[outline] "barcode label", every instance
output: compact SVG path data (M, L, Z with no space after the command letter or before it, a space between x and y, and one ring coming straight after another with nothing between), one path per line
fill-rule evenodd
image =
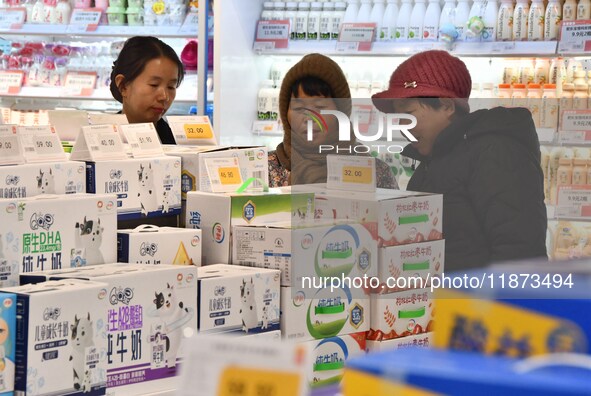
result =
M132 143L131 146L133 148L138 148L140 147L139 144L135 143Z
M186 137L183 135L174 135L175 137L175 139L183 139Z
M27 152L34 152L35 150L35 148L33 147L25 147L24 151Z
M97 146L90 146L90 150L93 151L98 151L99 149L99 147Z
M255 178L255 179L252 184L253 187L256 188L261 188L263 187L263 183L262 182L264 179L264 172L262 171L255 171L253 172L252 173L252 177Z
M329 181L333 181L337 182L340 181L340 177L338 176L329 176L329 180L328 178Z
M245 266L255 267L257 266L257 262L251 261L243 261L239 264Z
M582 43L576 43L578 44L573 44L572 47L573 49L580 50L584 49L584 44Z
M220 184L220 180L219 179L215 179L210 182L215 185L219 185Z

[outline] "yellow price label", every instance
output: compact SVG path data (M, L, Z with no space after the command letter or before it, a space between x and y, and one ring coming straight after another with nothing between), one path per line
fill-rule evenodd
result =
M238 167L219 167L218 170L218 174L222 185L234 185L241 184L242 182L240 171Z
M213 132L211 127L212 126L206 123L201 124L186 124L183 126L185 134L188 139L209 139L213 138Z
M343 172L342 176L343 182L349 183L366 184L372 184L372 167L363 167L345 166L343 168Z
M220 382L218 387L217 396L296 396L300 395L301 380L299 373L268 370L259 370L241 367L229 367L225 369L220 378Z

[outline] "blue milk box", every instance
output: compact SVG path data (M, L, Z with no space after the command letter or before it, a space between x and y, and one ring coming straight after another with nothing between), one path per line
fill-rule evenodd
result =
M15 372L15 351L16 347L15 343L16 339L16 295L9 293L0 293L0 396L4 396L13 395Z

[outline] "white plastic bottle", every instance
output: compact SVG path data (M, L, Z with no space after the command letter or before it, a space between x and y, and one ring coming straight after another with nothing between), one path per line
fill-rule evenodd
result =
M565 21L572 21L576 19L577 7L577 5L576 0L566 0L563 5L563 11L562 13L564 22Z
M332 31L332 20L334 12L334 3L330 2L323 3L323 8L320 17L319 40L330 40Z
M385 0L374 0L374 4L369 17L369 22L376 24L376 39L380 40L380 35L382 27L383 20L385 12Z
M496 35L497 17L499 8L496 0L487 0L483 21L484 21L484 28L482 36L483 41L496 41Z
M397 18L396 27L396 40L406 40L408 37L409 28L410 20L412 12L412 0L402 0L402 4Z
M447 24L454 24L454 20L455 14L456 4L455 0L445 0L443 8L441 12L439 23L440 28Z
M408 39L413 40L421 40L423 35L423 26L426 10L425 0L415 0L415 4L411 14L408 32Z
M575 84L575 92L573 98L573 110L583 110L587 109L588 95L588 85L584 83L579 84Z
M296 40L304 40L307 38L308 16L310 9L310 3L306 2L300 2L298 5L298 11L296 15L295 21L296 29L295 27L296 35Z
M260 20L272 20L273 18L274 7L274 3L269 1L267 1L263 3L263 10L260 17Z
M586 20L591 19L591 0L579 0L579 2L577 8L577 14L576 19L579 20Z
M331 22L331 39L336 40L339 38L340 30L342 24L345 16L346 10L346 2L336 2L335 5L335 10L332 17Z
M474 17L481 17L484 23L484 16L486 8L486 4L484 0L474 0L467 20L468 21ZM465 41L480 41L482 36L483 31L477 35L473 34L473 32L469 31L466 25L465 34Z
M264 80L262 86L258 92L257 101L257 119L261 121L268 121L272 119L271 108L271 101L273 93L273 80Z
M423 33L422 38L425 40L433 41L437 40L438 36L439 26L439 21L441 17L441 8L439 4L439 0L429 0L429 4L426 11L424 20L423 25Z
M286 5L286 10L284 14L284 19L289 20L290 24L290 39L294 41L296 34L295 20L297 15L298 10L296 2L287 2Z
M371 0L361 0L361 4L356 20L356 22L369 22L372 8L371 4Z
M497 22L496 41L509 41L513 39L513 31L512 27L514 15L514 11L513 0L501 0L501 4L498 13Z
M275 3L274 1L274 6L273 17L272 15L273 20L284 20L285 18L285 6L286 6L285 2L277 1Z
M320 32L320 19L322 11L322 3L318 2L312 2L311 5L311 10L308 16L308 23L307 36L308 40L318 40Z
M387 0L387 6L383 17L381 30L379 33L379 39L382 41L389 41L395 39L396 27L396 20L398 16L399 10L397 0Z
M545 20L544 38L546 41L555 40L557 39L558 31L558 27L562 18L562 8L559 0L549 0L545 13Z
M542 99L542 107L540 115L540 123L541 127L546 128L556 128L558 124L558 101L556 93L556 84L546 84L542 86L543 90Z
M532 0L528 16L528 41L539 41L544 39L544 25L545 11L544 4L542 0Z
M517 0L517 2L514 10L513 23L513 40L518 41L526 41L528 38L528 24L529 4L528 0Z
M549 72L550 66L548 59L539 58L541 59L536 59L535 63L534 72L534 82L542 85L546 84L550 82L549 76Z
M43 22L47 24L55 24L56 22L56 3L52 1L51 2L47 1L49 2L45 2L44 11L44 18Z
M466 24L469 18L470 13L469 0L458 0L458 4L455 10L454 22L453 22L457 32L458 32L458 40L465 40L465 34Z
M349 0L348 3L343 21L344 22L348 23L352 23L356 22L358 13L359 13L359 1L357 0Z
M57 3L55 12L56 12L55 18L57 24L69 24L71 13L71 5L69 1L65 0L61 0Z

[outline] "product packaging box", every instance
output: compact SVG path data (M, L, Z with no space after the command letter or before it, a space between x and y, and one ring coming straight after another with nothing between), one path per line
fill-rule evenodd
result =
M367 340L367 348L368 352L379 352L389 350L398 350L398 349L414 347L428 348L434 346L434 332L430 332L394 339L379 341Z
M156 158L131 159L94 162L87 162L86 166L87 188L87 193L117 193L117 204L118 220L124 220L151 217L180 215L181 211L181 161L179 157L164 156Z
M199 307L198 324L200 333L228 333L247 334L269 332L279 330L280 290L279 282L280 272L275 270L237 266L222 264L216 264L198 268L199 288Z
M314 195L310 193L293 194L289 188L276 188L264 193L228 194L217 194L197 191L187 193L186 224L187 228L202 229L203 245L202 264L221 263L230 264L231 244L231 227L239 225L261 225L271 222L290 222L294 224L313 218L314 208Z
M190 191L201 191L212 192L212 188L206 164L206 159L223 158L237 158L242 178L244 182L251 178L259 179L258 184L254 182L253 186L259 186L262 191L263 183L268 187L268 151L266 147L262 146L242 147L180 146L165 146L165 151L167 155L173 155L182 158L182 187L183 199L186 199L186 193Z
M379 293L388 293L410 289L430 287L432 278L441 276L444 271L445 243L444 240L438 240L412 244L380 248L378 254L378 277L380 282Z
M340 288L332 291L328 288L320 289L313 294L309 292L300 290L290 287L281 287L281 330L284 338L291 341L307 341L366 331L369 330L370 320L370 298L354 298L350 288Z
M428 289L422 289L410 290L387 294L371 294L371 312L370 329L367 335L368 340L379 341L394 339L433 331L434 321L433 313L434 309L434 302L431 291Z
M115 196L104 194L77 194L73 195L46 195L15 200L0 200L0 223L2 227L0 234L0 287L18 285L18 274L20 273L107 263L116 261L116 232L117 221Z
M16 336L17 331L16 322L16 295L9 293L0 293L0 384L0 395L4 396L13 395L14 388L15 372Z
M290 223L278 223L267 226L237 226L233 228L232 262L235 264L277 269L282 270L281 286L293 286L300 287L302 277L354 277L373 276L377 274L378 263L377 244L365 227L358 224L323 225L322 223L311 223L300 228L292 228Z
M183 346L186 338L197 332L197 266L148 265L115 263L101 266L31 274L22 278L23 283L39 282L44 279L80 279L104 282L106 285L103 290L108 303L100 313L106 327L107 357L107 387L115 388L116 395L142 395L146 393L173 389L179 363L183 362Z
M106 331L105 312L108 302L104 283L75 280L51 282L3 289L3 291L16 294L16 310L17 320L15 389L17 394L30 395L104 395L106 388L106 364L109 352Z
M345 365L348 359L364 355L366 351L366 345L365 332L358 333L326 338L321 340L307 341L306 343L312 351L313 361L307 372L307 376L309 387L313 389L324 387L340 383L344 372Z
M0 166L0 198L13 199L30 197L42 194L67 194L84 193L86 189L85 163L74 161L61 161L63 162L43 163L36 163L16 165Z
M305 189L316 193L315 206L315 214L317 218L332 220L346 220L358 222L366 226L379 242L379 246L393 246L442 239L442 214L443 196L439 194L434 194L385 189L379 189L374 193L327 190L324 184L301 186L294 190Z
M143 225L133 229L123 230L119 230L117 236L117 261L122 262L148 264L201 265L201 230L176 228L170 227L159 227L151 225Z

